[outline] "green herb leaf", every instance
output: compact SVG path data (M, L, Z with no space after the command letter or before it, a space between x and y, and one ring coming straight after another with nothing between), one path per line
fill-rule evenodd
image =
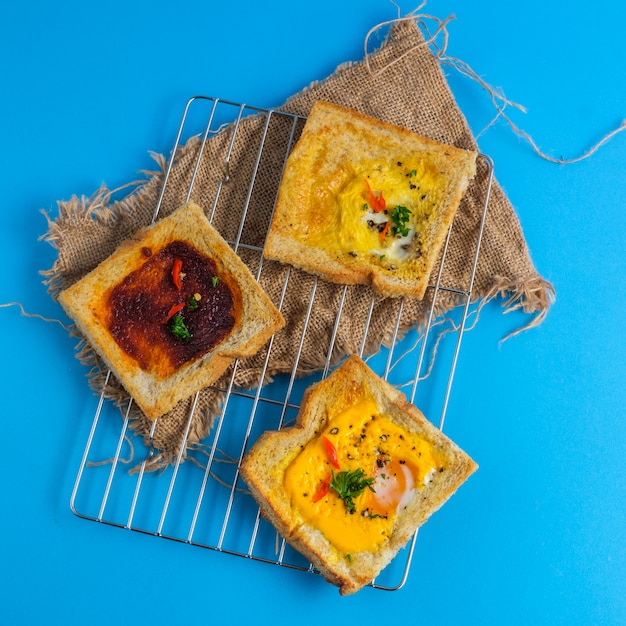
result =
M198 300L193 295L188 298L187 302L188 308L191 311L195 311L198 307Z
M333 470L330 484L330 488L335 490L344 503L348 512L354 513L356 509L353 499L360 495L368 488L373 492L372 484L375 478L366 478L363 470L359 468L353 471L341 471L337 473Z
M391 214L391 218L394 225L392 231L394 235L400 234L403 236L407 236L410 229L407 225L410 218L411 212L407 207L399 205L394 207Z
M219 277L217 276L213 276L211 280L212 280L212 286L216 288L219 283Z
M189 340L191 335L188 329L185 324L183 317L181 313L176 313L178 314L174 315L169 325L170 332L177 338L185 341Z

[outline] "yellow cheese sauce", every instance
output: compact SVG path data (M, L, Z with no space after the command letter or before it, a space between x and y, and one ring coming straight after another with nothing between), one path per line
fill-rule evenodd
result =
M350 555L363 551L374 552L392 532L397 513L410 501L413 495L424 487L443 464L443 460L430 444L418 435L406 431L380 414L374 401L365 400L329 420L326 428L302 450L286 469L284 476L284 486L292 505L303 521L317 527L341 554ZM371 486L353 499L354 511L350 512L346 503L332 486L324 489L333 474L337 477L341 472L353 472L362 470L364 476L373 480ZM333 467L329 444L336 452L336 467Z
M364 256L384 267L392 263L416 261L427 254L430 243L430 224L445 196L446 179L437 166L427 155L405 161L399 158L388 161L366 161L356 164L345 164L335 170L332 177L323 178L325 189L311 189L312 219L308 229L301 231L300 236L310 244L350 255L356 260ZM397 221L398 207L405 217Z

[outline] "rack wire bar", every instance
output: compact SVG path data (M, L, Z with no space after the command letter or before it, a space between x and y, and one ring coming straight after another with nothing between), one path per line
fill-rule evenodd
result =
M175 463L160 473L145 470L156 451L143 443L129 425L130 399L120 421L119 409L105 399L104 388L99 397L70 498L71 511L81 518L305 572L316 572L311 564L279 537L271 525L260 516L259 510L239 476L239 465L247 449L263 431L281 428L295 419L304 389L329 374L339 324L344 313L346 288L340 297L323 369L305 380L295 376L311 318L319 279L314 278L305 308L303 329L290 373L250 391L235 387L236 361L229 380L222 390L224 399L210 435L194 451L185 450L196 403L190 409L181 446ZM374 309L374 297L368 311L359 353L376 372L399 388L408 388L407 399L414 404L420 389L420 405L426 416L439 412L439 429L443 427L463 337L473 310L472 293L493 177L493 164L487 155L480 155L487 171L487 187L467 284L461 288L442 285L443 268L454 226L450 229L432 291L432 301L424 328L400 338L403 301L399 299L392 346L370 355L365 354L366 337ZM242 120L251 115L265 117L237 232L229 243L237 253L243 249L257 255L256 277L258 281L263 271L262 248L245 242L244 229L258 175L266 165L264 147L274 140L272 120L278 118L290 124L288 135L280 134L285 147L282 168L305 122L304 117L277 110L261 108L205 96L192 97L185 105L153 217L156 221L166 194L173 164L187 137L200 137L200 146L187 193L188 200L197 181L202 156L208 139L227 129L232 134L223 161L223 179L219 181L208 217L212 220L224 186L229 183L235 142ZM407 580L418 533L371 585L375 589L393 590L401 588ZM436 318L437 298L447 291L462 302L445 320ZM280 309L290 286L291 270L287 269L277 305ZM446 377L443 393L437 383L427 384L434 369ZM261 375L264 382L272 345L271 340ZM128 457L139 459L130 473Z

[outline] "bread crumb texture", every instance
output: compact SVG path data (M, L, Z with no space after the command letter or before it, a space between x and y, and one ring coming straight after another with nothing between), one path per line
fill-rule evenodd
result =
M289 263L339 284L371 284L382 295L423 297L430 275L469 180L474 176L476 153L437 142L409 131L330 103L317 102L313 107L299 140L288 159L265 249L266 256Z
M241 472L264 514L287 540L312 561L329 581L339 586L342 594L353 593L373 580L429 517L446 501L477 467L473 460L427 420L417 408L407 402L401 393L379 377L358 357L352 356L326 379L307 389L295 427L263 434L244 459Z
M59 300L66 312L148 418L154 419L173 409L176 404L217 380L235 358L252 356L265 344L272 334L284 326L284 318L260 287L244 263L209 222L200 206L188 203L123 244L109 257L88 274L60 294Z

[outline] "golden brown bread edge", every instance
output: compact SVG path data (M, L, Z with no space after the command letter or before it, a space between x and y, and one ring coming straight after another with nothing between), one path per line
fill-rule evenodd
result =
M123 243L112 255L79 281L60 293L59 302L85 338L103 360L148 418L155 419L173 409L176 404L216 381L235 359L253 356L285 323L284 318L255 280L248 268L208 220L200 206L191 202L182 206L167 217L136 234L134 238ZM143 262L142 248L160 249L172 241L186 241L212 259L218 265L218 272L229 274L241 290L242 297L234 328L224 340L202 357L184 364L166 379L158 379L152 373L142 370L134 359L119 346L101 321L104 295Z
M305 391L295 425L279 431L268 431L262 434L245 456L240 467L241 473L263 516L272 523L282 537L313 564L327 581L338 587L341 595L348 595L356 592L373 581L413 536L417 529L428 520L478 467L470 457L438 429L393 386L379 377L358 356L351 356L325 380L312 385ZM335 416L345 410L365 394L369 394L375 401L381 413L407 430L418 433L446 454L449 461L445 471L437 474L430 484L414 496L407 508L399 513L392 534L382 548L374 553L362 552L355 554L350 562L344 558L338 558L338 552L318 529L301 521L294 512L283 485L283 477L286 468L306 444L325 428L328 421L328 406L332 403Z
M430 275L436 263L461 200L475 172L476 152L457 148L419 135L405 128L381 121L345 107L318 100L313 106L300 138L288 158L264 251L267 258L287 263L333 283L371 285L378 294L388 297L408 296L422 299L428 286ZM358 159L364 153L384 159L390 158L390 150L401 150L400 155L415 152L430 152L441 157L445 155L449 175L448 196L441 204L437 219L432 224L432 248L424 258L425 268L416 273L401 269L390 270L360 257L357 262L347 254L339 255L322 247L309 245L294 236L294 231L302 229L309 219L308 210L312 197L316 192L310 182L320 174L315 164L319 157L322 141L329 132L343 133L350 137L349 153L333 154L331 145L331 160L336 158L339 167L342 159ZM374 141L363 139L366 135Z

